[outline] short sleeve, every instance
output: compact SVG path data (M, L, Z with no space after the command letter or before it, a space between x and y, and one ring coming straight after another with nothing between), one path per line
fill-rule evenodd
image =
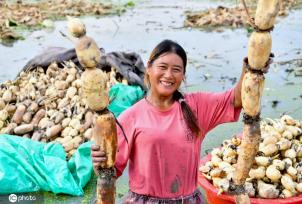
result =
M202 132L205 134L218 125L223 123L230 122L238 121L239 115L240 117L241 108L235 108L233 104L234 98L234 88L224 92L216 93L204 92L200 92L189 94L186 97L190 105L193 106L194 111L197 116L198 121Z
M134 121L130 115L129 112L125 111L118 118L117 130L118 142L118 147L116 156L115 167L117 173L117 177L121 176L126 166L129 159L130 152L133 141L135 130L135 126L134 128L133 121Z

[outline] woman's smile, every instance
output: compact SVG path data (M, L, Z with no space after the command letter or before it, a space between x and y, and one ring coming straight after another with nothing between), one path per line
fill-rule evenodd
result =
M160 83L164 86L168 88L172 86L173 85L175 84L172 82L161 80L160 79Z
M173 53L166 53L154 61L154 63L147 68L147 72L149 76L151 87L150 86L151 92L152 94L156 94L153 96L159 96L172 97L173 93L179 88L184 77L184 71L183 62L182 60L177 54Z

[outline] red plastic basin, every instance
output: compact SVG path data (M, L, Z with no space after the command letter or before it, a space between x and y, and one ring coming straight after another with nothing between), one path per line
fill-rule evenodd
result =
M223 193L219 195L217 195L218 189L213 186L201 173L199 173L198 178L198 182L200 186L204 189L207 199L210 204L234 204L235 202L235 198L234 196ZM298 196L284 199L266 199L252 198L250 199L251 203L252 204L302 204L302 193ZM211 155L209 153L207 156L203 157L200 161L200 165L204 165L205 163L211 159Z

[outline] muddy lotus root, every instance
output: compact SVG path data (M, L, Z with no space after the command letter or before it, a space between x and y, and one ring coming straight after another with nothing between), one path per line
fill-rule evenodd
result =
M107 85L107 75L102 71L98 69L86 69L86 71L82 74L81 78L82 84L82 96L85 100L85 101L89 108L95 111L100 111L104 109L108 106L109 102L108 90Z
M269 32L259 33L261 32L253 32L250 37L248 45L248 61L250 66L255 69L260 70L265 67L270 55L272 46L272 40L271 36Z
M93 131L93 137L96 143L96 144L100 145L101 149L102 149L109 155L105 155L107 156L107 160L105 162L101 163L101 167L104 168L111 168L114 166L117 147L117 132L116 127L115 118L112 113L108 112L107 114L103 114L96 118L96 120Z
M261 97L263 92L264 84L264 76L250 72L247 72L244 77L243 79L242 86L242 91L241 95L242 99L242 105L245 113L248 115L253 117L258 115L260 113L261 107Z
M67 26L68 28L69 33L74 37L77 38L83 37L86 33L86 29L85 25L80 19L68 16L67 18L68 22Z
M83 36L77 41L75 46L76 52L79 62L83 68L96 68L101 58L101 53L95 41L91 38L87 36Z
M270 28L274 25L277 14L278 16L280 0L259 0L258 3L256 11L255 20L255 25L259 28L263 30L266 30Z

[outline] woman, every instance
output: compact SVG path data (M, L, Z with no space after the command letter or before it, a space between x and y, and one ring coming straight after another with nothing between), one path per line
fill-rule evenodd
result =
M174 41L165 40L155 47L149 59L145 75L145 80L148 90L146 97L121 114L118 120L122 127L123 131L118 127L118 150L115 166L118 178L121 175L129 159L129 183L130 191L122 203L174 203L178 202L189 203L203 203L201 194L197 188L198 166L200 157L201 143L207 132L222 123L237 121L241 111L241 85L244 72L234 89L221 93L207 93L201 92L182 95L178 90L185 77L187 58L184 49ZM102 161L106 160L105 153L93 144L91 153L94 167L96 172Z

